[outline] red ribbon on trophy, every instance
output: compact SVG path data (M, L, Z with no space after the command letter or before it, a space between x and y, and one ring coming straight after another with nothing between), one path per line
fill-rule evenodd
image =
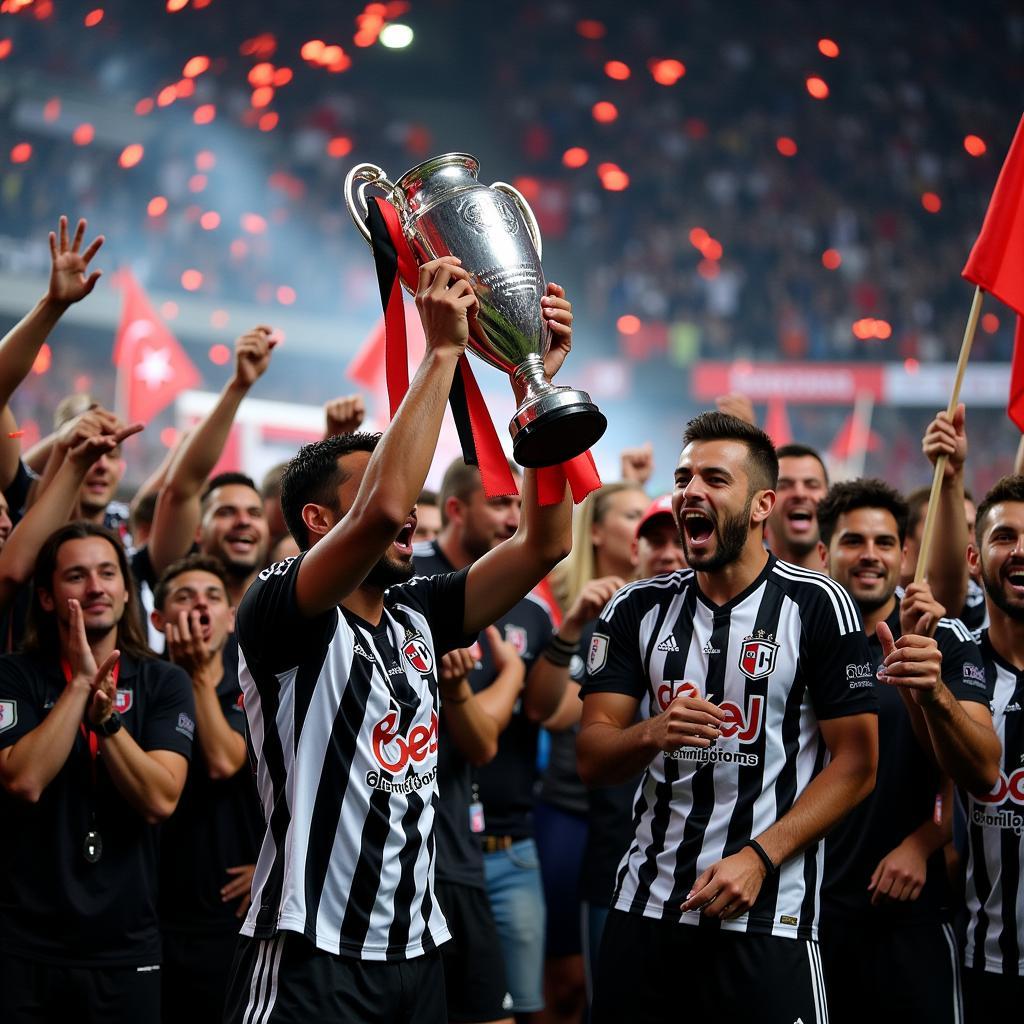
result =
M392 419L409 388L408 351L402 291L402 282L414 292L418 276L418 264L402 231L398 213L392 204L380 197L372 197L367 206L367 221L385 318L385 363L390 412ZM467 357L464 353L460 358L449 398L465 462L479 468L485 493L489 498L518 494L517 486ZM561 502L568 482L575 504L602 485L592 454L587 451L569 461L537 470L538 501L542 506Z

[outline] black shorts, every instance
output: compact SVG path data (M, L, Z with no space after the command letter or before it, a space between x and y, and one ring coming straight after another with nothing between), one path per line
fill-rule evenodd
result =
M71 967L48 964L2 953L0 957L0 1020L5 1024L67 1024L70 1020L80 1024L133 1024L159 1020L161 976L159 966L95 967Z
M866 923L829 921L820 928L820 944L831 1024L884 1024L919 1020L934 1024L962 1024L963 1016L959 953L954 930L950 924L932 923L890 925L885 920Z
M447 1024L442 964L438 951L402 962L365 961L322 951L300 934L281 931L272 940L240 937L228 989L224 1018L225 1024L311 1024L330 1021L344 1021L348 1024Z
M200 932L196 933L165 930L162 935L163 949L163 963L161 973L161 1024L219 1024L223 1017L226 992L238 939L236 931Z
M507 985L501 945L486 891L469 886L442 882L435 882L435 898L447 921L452 940L441 947L449 1022L489 1022L510 1017L512 1001Z
M1019 1019L1024 1005L1024 977L991 973L978 968L963 967L963 984L966 1024L1001 1024Z
M721 930L715 926L696 926L648 918L612 909L605 924L591 1016L591 1024L675 1024L680 1021L727 1021L731 1024L767 1024L771 1022L821 1024L828 1022L817 942Z

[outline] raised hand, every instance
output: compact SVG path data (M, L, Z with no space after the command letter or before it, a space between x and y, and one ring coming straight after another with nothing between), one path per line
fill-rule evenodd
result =
M427 349L434 352L449 350L460 356L464 351L469 337L470 319L475 317L479 308L479 303L470 281L470 276L457 257L446 256L425 263L420 267L415 300L424 329Z
M144 424L140 422L125 426L118 421L118 425L96 432L90 432L67 450L67 458L85 472L102 456L116 450L124 440L144 429Z
M442 658L438 680L442 698L447 699L453 698L476 665L476 659L469 649L456 649L445 654Z
M947 457L944 474L944 478L949 479L962 471L967 455L967 439L965 427L965 405L960 403L951 418L946 411L940 411L931 422L926 430L922 443L922 450L933 466L942 454Z
M642 487L646 484L653 474L654 467L653 454L653 444L649 441L640 446L624 449L620 455L620 476L623 481L633 482Z
M71 684L77 686L88 686L91 691L86 713L92 724L99 725L108 719L114 708L116 685L114 670L121 653L115 649L98 667L87 639L84 617L79 601L73 598L68 600L69 622L69 641L67 654L71 672Z
M51 270L48 297L51 301L65 306L79 301L92 292L103 271L97 270L88 273L89 263L104 242L104 236L97 236L84 251L80 251L86 227L86 220L79 220L73 239L69 245L68 236L68 221L66 216L61 216L59 222L59 236L53 232L48 233L51 256Z
M900 606L900 617L901 631L904 636L911 634L926 637L934 637L940 619L944 617L946 610L935 598L928 583L923 581L918 583L911 583L907 588Z
M251 329L236 340L235 347L235 358L234 383L245 388L250 388L266 371L269 365L271 353L278 343L273 337L273 329L265 324Z
M546 293L541 299L541 313L551 332L551 345L544 359L544 370L548 379L552 379L561 367L572 347L572 327L573 317L571 303L565 299L565 290L559 285L549 281Z
M616 576L607 576L590 581L583 587L566 616L566 624L580 628L597 618L616 592L625 585L625 580Z
M882 646L883 662L877 676L880 683L907 689L917 704L932 703L942 685L941 672L942 656L934 639L926 636L905 635L894 641L891 631L884 621L876 626L876 634Z
M358 430L365 417L365 403L361 394L354 394L347 396L339 397L328 401L324 406L325 418L325 437L354 433Z
M503 638L497 627L490 625L484 631L494 664L495 674L499 674L510 664L519 659L519 655L513 644Z
M172 662L182 667L192 679L194 684L216 686L218 682L211 670L217 653L203 637L199 610L193 609L188 612L182 610L179 614L177 622L168 620L165 627L168 654Z

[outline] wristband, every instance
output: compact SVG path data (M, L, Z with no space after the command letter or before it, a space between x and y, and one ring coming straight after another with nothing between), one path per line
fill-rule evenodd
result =
M573 657L579 652L579 642L571 643L564 640L555 633L550 639L543 652L546 659L558 667L568 667Z
M771 877L777 874L779 869L758 842L754 839L750 839L743 844L743 848L752 848L762 862L767 872L767 877Z
M102 723L97 725L89 722L89 729L93 732L102 737L110 737L119 732L123 725L123 721L121 716L116 710L111 712L110 716Z

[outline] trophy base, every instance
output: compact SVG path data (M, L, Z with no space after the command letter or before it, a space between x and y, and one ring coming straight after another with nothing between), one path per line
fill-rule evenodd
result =
M568 388L556 388L519 410L510 424L515 462L526 468L538 468L559 464L586 452L604 433L607 426L606 418L586 393Z

